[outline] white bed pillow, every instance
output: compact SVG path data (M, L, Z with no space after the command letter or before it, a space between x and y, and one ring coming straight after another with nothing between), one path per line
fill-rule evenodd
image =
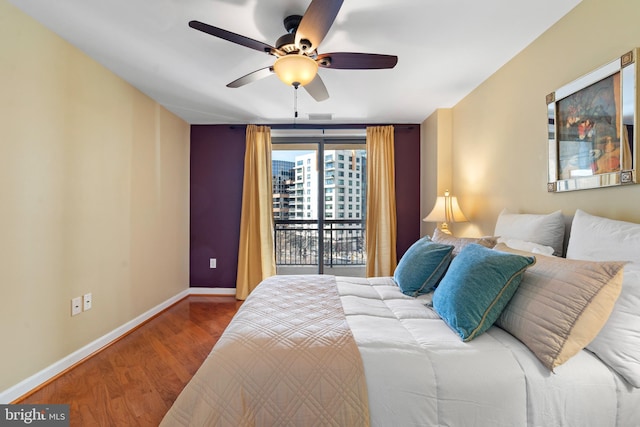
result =
M581 210L577 210L573 220L566 258L605 261L630 261L625 267L621 293L607 322L597 336L586 348L591 351L636 388L640 388L640 224L608 219L591 215Z
M516 239L506 239L505 241L501 242L510 248L522 251L530 252L534 254L538 254L550 256L554 254L555 251L553 247L539 244L532 242Z
M505 209L499 215L496 223L494 235L499 237L498 242L506 242L511 239L516 239L521 241L530 242L540 245L553 247L554 251L553 255L562 256L565 228L564 219L561 211L559 210L549 214L514 214Z
M623 260L640 265L640 224L610 219L592 215L577 209L572 222L570 236L567 251L567 258L577 258L593 260Z

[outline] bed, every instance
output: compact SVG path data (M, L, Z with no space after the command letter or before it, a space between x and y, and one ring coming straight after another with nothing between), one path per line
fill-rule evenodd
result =
M640 225L600 218L577 210L565 259L541 254L547 244L510 236L530 246L514 248L502 241L491 250L492 243L442 236L421 241L431 256L445 246L451 247L449 262L433 262L427 272L439 271L440 277L428 276L417 289L408 289L405 283L416 271L380 278L359 278L321 275L273 277L265 280L248 297L204 363L165 416L162 425L362 426L640 426ZM507 260L517 263L497 293L509 296L500 302L490 295L490 310L469 314L469 307L482 300L484 289L472 288L470 294L455 288L462 282L484 287L491 275L468 266ZM401 259L397 269L406 272L401 264L424 266L425 255L417 243ZM463 314L447 311L449 302L458 298L465 300ZM478 316L479 321L467 328L465 317ZM522 217L517 216L517 231L523 231ZM504 222L495 231L510 233Z

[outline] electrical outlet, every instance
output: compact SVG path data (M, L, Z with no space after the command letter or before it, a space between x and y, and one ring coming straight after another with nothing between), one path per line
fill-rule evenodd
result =
M217 259L215 258L210 258L210 268L213 269L217 268Z
M82 297L76 297L71 300L71 315L74 316L80 314L82 311Z
M92 307L92 294L90 293L86 293L88 294L84 294L83 299L83 311L86 311L91 309Z

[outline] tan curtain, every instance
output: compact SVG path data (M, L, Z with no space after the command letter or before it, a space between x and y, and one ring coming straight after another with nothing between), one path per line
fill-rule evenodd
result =
M273 232L272 187L271 136L269 127L265 126L248 125L246 132L246 142L240 235L236 289L236 298L242 300L246 299L250 292L264 279L276 274Z
M392 275L397 264L396 245L397 225L395 187L394 147L394 131L393 126L367 127L366 147L367 151L367 209L366 232L366 246L367 256L366 273L368 277Z

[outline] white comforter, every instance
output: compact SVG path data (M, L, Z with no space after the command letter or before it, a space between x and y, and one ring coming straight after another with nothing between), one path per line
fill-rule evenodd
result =
M366 375L371 422L375 426L483 426L553 426L640 427L640 390L631 388L589 351L582 351L551 374L523 344L504 331L496 327L466 344L422 301L403 295L390 278L369 279L337 277L338 288L349 325L360 350Z

